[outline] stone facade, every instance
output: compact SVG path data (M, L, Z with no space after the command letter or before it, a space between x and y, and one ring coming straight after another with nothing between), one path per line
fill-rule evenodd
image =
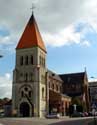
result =
M45 81L43 82L41 81L46 79L45 78L46 69L45 65L40 64L41 61L40 60L41 58L39 57L43 57L45 61L45 57L46 55L40 48L36 47L32 47L34 48L26 49L16 50L16 64L15 69L13 75L13 96L12 94L13 100L13 109L16 109L18 113L19 116L22 116L21 112L22 112L20 108L22 108L21 105L24 102L28 104L30 109L29 108L30 114L30 116L34 115L35 116L42 116L44 112L46 109L46 99L45 101L46 93L46 86ZM42 91L43 93L45 95L42 95ZM44 96L44 99L41 97ZM33 111L32 109L33 106Z

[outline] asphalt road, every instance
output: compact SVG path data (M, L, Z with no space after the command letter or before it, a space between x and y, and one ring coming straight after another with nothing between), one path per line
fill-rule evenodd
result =
M71 118L65 117L67 118L54 119L50 119L36 118L1 118L0 121L0 125L88 125L88 123L94 118Z

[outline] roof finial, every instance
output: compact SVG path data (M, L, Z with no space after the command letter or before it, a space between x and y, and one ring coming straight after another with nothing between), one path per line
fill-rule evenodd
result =
M32 15L33 13L34 8L35 10L35 6L32 2L32 7L30 8L32 11Z

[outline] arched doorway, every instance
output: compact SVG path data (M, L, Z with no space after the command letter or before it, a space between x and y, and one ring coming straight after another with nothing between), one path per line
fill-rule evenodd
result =
M20 104L20 113L22 117L29 117L30 115L30 108L28 103L26 102L24 102Z

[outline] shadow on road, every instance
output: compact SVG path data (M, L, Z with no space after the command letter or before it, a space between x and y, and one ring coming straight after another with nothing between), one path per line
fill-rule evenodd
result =
M80 119L78 120L73 120L65 121L65 120L54 123L48 124L49 125L88 125L89 121L91 121L91 119Z

